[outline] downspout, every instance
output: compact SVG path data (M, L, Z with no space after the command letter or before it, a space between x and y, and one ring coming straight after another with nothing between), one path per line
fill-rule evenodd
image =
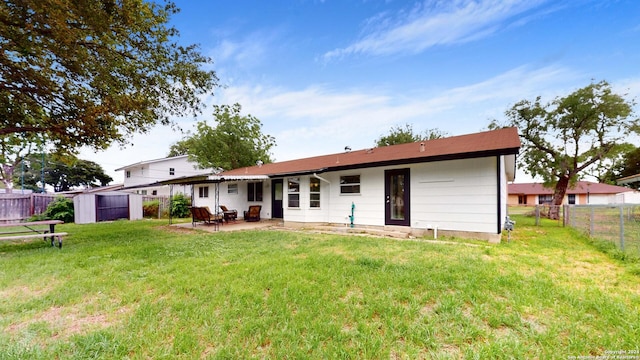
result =
M331 182L319 176L315 173L313 173L312 176L330 185L331 185ZM326 212L326 222L331 222L329 221L330 217L330 210ZM328 195L328 199L330 199L330 194L331 186L329 186ZM330 209L330 205L329 203L329 207Z

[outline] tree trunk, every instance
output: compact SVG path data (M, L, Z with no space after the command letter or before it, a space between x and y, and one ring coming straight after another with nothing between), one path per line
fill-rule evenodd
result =
M549 210L549 218L555 220L559 219L559 210L562 205L563 200L566 194L568 188L570 177L566 175L562 175L559 179L556 185L552 202L552 204Z
M5 187L5 193L9 194L12 193L13 187L14 185L13 180L14 166L5 164L2 164L2 182L4 183Z

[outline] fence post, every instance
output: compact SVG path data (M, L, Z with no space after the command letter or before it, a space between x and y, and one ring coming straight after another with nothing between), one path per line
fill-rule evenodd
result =
M535 218L536 220L535 225L538 226L539 226L540 222L540 206L538 205L536 205L535 212Z
M621 250L624 251L624 211L623 206L620 206L619 208L620 220L620 242Z

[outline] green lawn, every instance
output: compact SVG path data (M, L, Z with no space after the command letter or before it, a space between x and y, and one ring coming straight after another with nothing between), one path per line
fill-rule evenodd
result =
M622 263L602 253L571 231L552 222L534 228L532 219L514 215L517 225L510 242L497 245L451 239L447 243L271 230L213 234L168 228L164 220L59 226L59 230L69 233L62 250L37 242L0 245L0 359L105 358L186 359L209 358L356 358L360 359L473 358L559 358L605 355L617 350L632 354L640 345L640 270L637 263Z

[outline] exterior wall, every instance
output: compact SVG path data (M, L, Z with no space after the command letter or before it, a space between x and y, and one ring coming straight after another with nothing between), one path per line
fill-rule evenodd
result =
M143 199L142 195L131 194L129 197L129 220L138 220L143 219Z
M288 177L283 178L283 211L285 223L315 223L350 224L351 206L355 205L354 224L358 226L385 227L385 170L410 168L410 227L399 227L410 230L425 231L436 228L444 233L459 234L463 233L478 234L494 240L499 239L507 209L508 188L503 156L482 158L455 160L397 166L357 169L317 174L320 179L320 208L311 208L309 184L313 175L295 176L300 182L300 207L293 207L288 204ZM257 204L262 205L261 217L265 219L271 218L271 179L263 183L263 202L247 202L247 182L224 182L219 185L219 202L229 208L238 210L240 218L249 205ZM194 206L209 206L213 212L215 197L215 184L201 184L194 187ZM360 194L340 194L340 176L360 175ZM209 186L209 198L198 198L199 186ZM237 184L238 194L227 193L229 184Z
M497 179L497 163L495 157L485 158L447 161L425 164L412 170L412 227L419 228L429 228L437 226L439 230L446 230L489 233L496 233L498 226L497 222L498 212L498 181L505 181ZM506 191L502 201L506 203Z
M431 229L435 227L442 230L490 233L497 234L498 225L498 195L503 198L502 213L506 216L506 178L497 179L497 164L495 156L490 158L446 161L405 166L383 167L325 173L318 175L331 183L321 182L321 205L319 209L309 208L309 176L300 176L300 208L290 208L287 203L287 187L285 178L285 194L284 217L286 221L308 223L348 223L352 204L355 204L354 224L361 226L385 226L385 206L384 171L389 169L410 168L410 191L411 197L410 212L411 228L420 229ZM361 175L361 194L340 194L340 176ZM502 183L498 194L498 180Z
M96 223L96 209L95 194L80 194L73 197L74 205L74 222L77 224Z
M178 156L154 161L135 164L122 168L124 172L124 186L128 187L142 185L152 183L163 180L206 173L210 173L210 170L198 169L195 163L189 162L187 156ZM170 186L158 186L156 187L146 187L135 189L131 189L128 191L140 194L153 195L153 191L156 191L156 195L161 196L170 196ZM174 186L174 194L179 193L190 194L191 190L190 186ZM173 175L169 174L171 168L175 169ZM128 171L130 176L126 177Z
M250 205L262 205L261 218L267 219L271 218L271 180L263 182L263 201L248 201L248 189L249 183L257 182L259 181L244 182L246 181L232 182L223 182L219 184L219 205L225 205L229 210L238 210L238 217L242 218L245 212ZM199 185L194 185L194 196L192 202L193 206L208 206L210 211L214 212L215 202L215 192L216 184L201 184ZM208 197L204 198L199 197L199 187L208 187ZM229 185L237 184L237 193L229 193ZM220 209L215 210L220 212Z

